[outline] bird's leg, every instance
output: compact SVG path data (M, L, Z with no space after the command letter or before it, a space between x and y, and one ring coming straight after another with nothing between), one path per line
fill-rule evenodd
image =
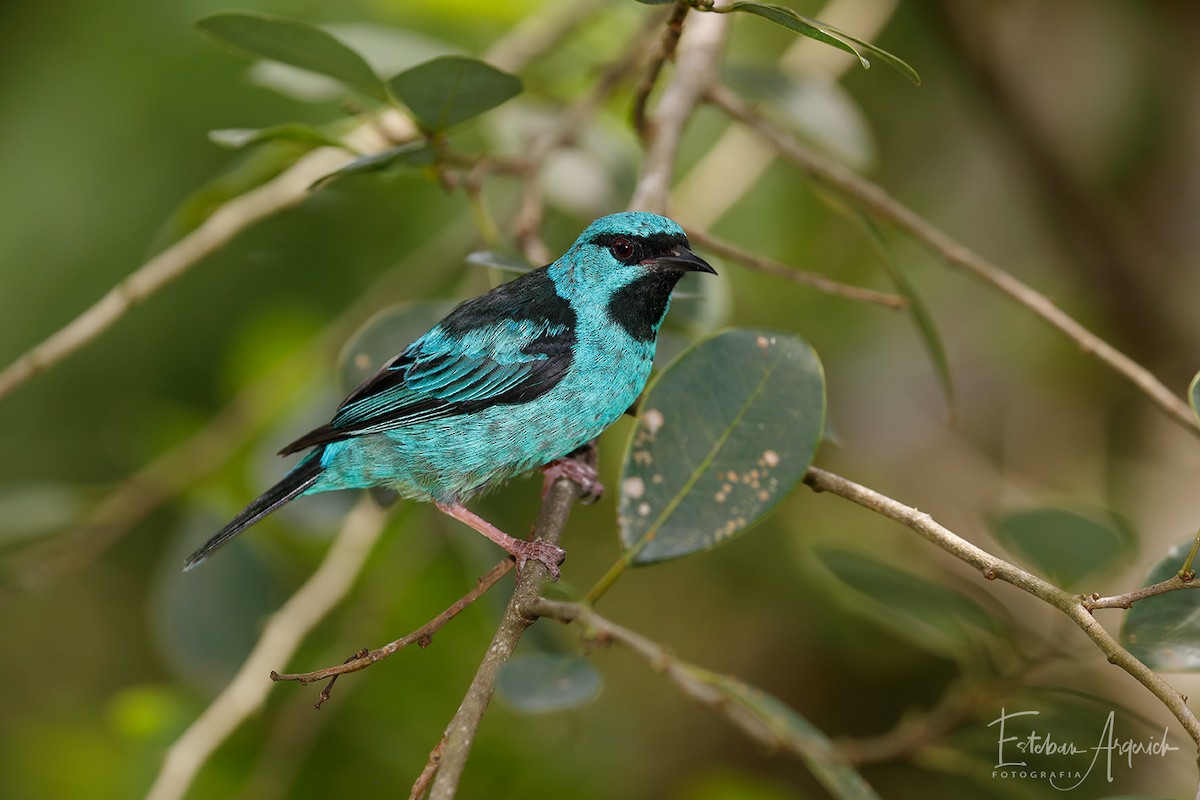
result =
M560 576L559 566L565 558L565 551L550 542L542 540L524 540L513 537L500 530L459 503L448 504L435 502L436 507L444 513L468 525L500 546L515 557L518 573L530 558L543 563L555 581Z
M555 481L560 478L568 478L582 489L580 501L585 504L595 503L603 494L604 488L599 479L595 463L595 443L589 442L566 456L550 462L540 468L544 476L542 495L543 500Z

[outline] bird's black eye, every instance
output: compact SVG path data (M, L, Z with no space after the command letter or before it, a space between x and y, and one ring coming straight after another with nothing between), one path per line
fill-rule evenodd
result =
M629 239L625 237L616 237L609 246L610 253L619 261L627 261L633 256L635 249L634 243Z

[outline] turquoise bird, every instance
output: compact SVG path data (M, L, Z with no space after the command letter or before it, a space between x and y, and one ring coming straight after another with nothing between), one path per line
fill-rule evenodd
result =
M636 401L650 374L658 333L676 283L689 271L717 273L690 250L686 234L675 221L643 211L605 215L591 224L560 259L457 306L443 320L383 366L345 399L331 421L282 448L281 456L309 450L297 465L186 560L185 569L194 567L243 530L298 496L333 490L386 487L409 499L433 502L443 512L477 530L515 557L519 569L530 559L539 560L556 579L565 552L550 543L512 538L465 507L467 499L512 477L541 467L549 480L565 475L598 494L596 472L565 456L597 437Z

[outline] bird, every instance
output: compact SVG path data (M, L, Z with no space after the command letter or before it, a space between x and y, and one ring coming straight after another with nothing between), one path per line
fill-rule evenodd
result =
M608 215L593 221L559 259L458 305L442 320L382 366L346 397L329 421L282 448L280 456L307 451L296 465L184 561L189 571L250 526L299 496L334 490L387 487L406 499L431 502L442 512L480 532L513 556L520 571L530 559L541 561L555 580L566 552L550 542L513 538L466 508L465 501L516 476L541 468L549 483L565 475L596 496L602 489L593 467L565 457L590 442L634 405L650 375L658 334L676 284L687 272L716 273L712 266L691 251L685 231L672 219L636 210Z

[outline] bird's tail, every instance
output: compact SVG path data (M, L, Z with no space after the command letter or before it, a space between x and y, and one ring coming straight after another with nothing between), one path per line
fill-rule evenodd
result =
M186 559L184 569L190 570L203 561L212 553L245 529L268 515L283 505L299 496L314 485L323 469L320 462L319 449L303 460L277 483L252 502L220 531Z

